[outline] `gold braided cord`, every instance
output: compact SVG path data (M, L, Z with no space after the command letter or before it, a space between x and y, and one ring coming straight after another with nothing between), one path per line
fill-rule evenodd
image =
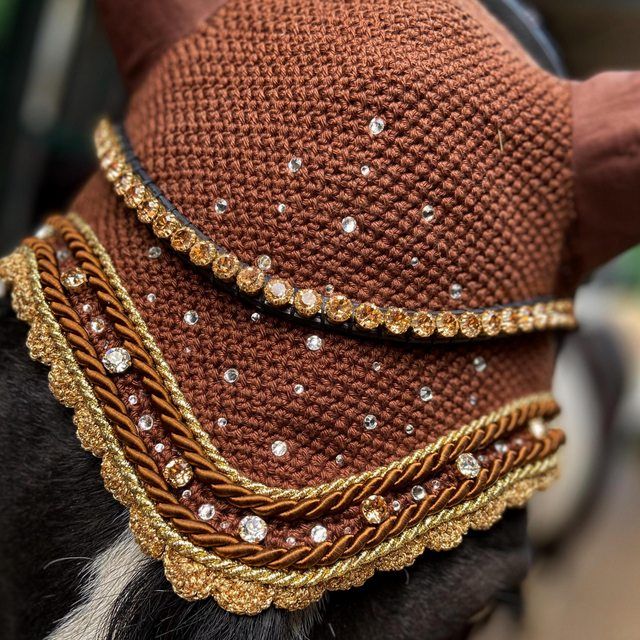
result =
M300 608L319 598L326 589L344 589L361 583L377 569L398 569L412 562L425 548L442 549L457 545L468 528L486 528L498 519L506 507L524 504L534 490L546 486L554 475L557 462L555 455L515 470L501 479L476 498L433 515L394 538L331 566L296 572L253 568L236 561L224 559L189 542L161 517L126 458L88 382L79 367L43 295L36 257L29 248L23 246L11 256L0 261L0 277L13 283L12 301L18 317L31 324L28 343L32 357L50 366L49 382L53 393L64 404L75 409L74 422L84 447L103 457L102 472L106 486L120 502L131 509L131 527L138 542L147 554L164 560L166 573L178 594L187 598L215 597L225 609L239 613L256 613L272 603L290 609Z
M546 404L553 403L553 396L549 393L532 394L509 403L494 411L440 438L436 441L388 465L323 484L296 489L290 489L265 485L249 478L230 465L213 444L209 435L203 428L183 394L170 368L118 275L110 257L95 235L93 231L79 215L72 213L67 216L81 233L99 260L110 284L139 334L164 381L174 403L181 413L183 418L210 459L231 481L256 493L274 498L298 500L306 498L314 498L333 491L342 491L356 484L381 476L394 469L403 469L411 464L424 460L427 456L490 424L531 404Z

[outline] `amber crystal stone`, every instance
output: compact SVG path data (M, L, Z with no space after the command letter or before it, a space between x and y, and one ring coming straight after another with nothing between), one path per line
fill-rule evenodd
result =
M265 300L271 305L277 307L281 307L290 304L294 291L292 285L286 281L278 278L271 278L264 289Z
M411 318L407 311L397 308L391 307L386 311L384 321L387 329L391 334L400 335L407 332L411 324Z
M190 249L189 257L192 263L198 266L208 266L213 260L216 254L215 246L212 242L204 241L197 241Z
M212 270L215 276L221 280L225 281L229 281L233 279L237 273L240 267L240 263L237 257L232 254L220 254L213 261Z
M332 295L326 303L325 308L326 318L331 322L337 324L347 322L351 317L353 313L353 303L345 295L335 294L337 295Z
M526 332L530 332L534 330L534 319L532 307L524 306L520 307L518 315L518 326L521 331Z
M487 336L495 336L500 333L502 326L502 322L500 314L496 311L492 310L484 310L481 315L482 329Z
M177 488L183 487L191 481L193 477L193 470L187 461L180 457L175 457L168 462L163 471L164 478L172 487Z
M108 166L105 172L105 177L109 182L113 183L126 171L127 167L125 163L121 160L116 160Z
M318 313L322 306L322 298L319 293L311 289L302 289L297 291L294 297L294 305L298 314L304 317L310 317Z
M126 206L133 209L138 207L141 204L149 197L149 193L145 186L141 182L137 181L124 193L124 199Z
M241 269L237 275L236 282L240 291L246 294L255 295L261 290L264 284L265 280L264 272L257 267L252 266L248 266Z
M137 216L140 221L144 223L151 223L164 209L158 200L154 198L150 198L140 205L137 210Z
M505 333L510 334L515 334L518 330L518 316L517 311L511 308L506 308L501 311L501 317L502 329Z
M482 328L482 322L479 316L471 312L464 312L460 318L460 330L463 335L468 338L474 338L481 334Z
M436 323L438 332L442 337L451 338L457 336L459 329L459 324L457 316L450 311L446 311L438 314Z
M382 496L375 495L371 495L362 502L361 509L364 516L367 521L372 524L380 524L388 518L389 513L388 506Z
M133 174L131 171L125 170L119 178L115 181L114 186L114 190L119 196L123 196L135 183L135 179Z
M413 315L412 322L411 322L413 333L420 338L427 338L433 335L436 329L436 321L433 315L425 311L419 311Z
M170 213L165 213L160 215L159 215L154 219L152 224L154 232L159 238L168 238L180 228L180 224L174 215Z
M181 252L187 252L193 245L197 238L195 231L187 227L181 227L171 237L171 244L174 249Z
M373 330L380 326L384 320L384 314L374 303L361 303L356 309L354 315L356 323L360 328L367 330Z
M545 330L548 325L550 315L548 309L548 305L544 303L536 303L533 308L533 318L534 326L536 330Z

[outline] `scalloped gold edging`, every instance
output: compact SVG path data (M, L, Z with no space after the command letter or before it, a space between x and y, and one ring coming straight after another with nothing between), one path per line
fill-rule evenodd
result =
M356 484L365 482L375 477L382 477L390 470L403 468L423 460L429 455L490 424L533 403L552 403L554 399L551 393L537 393L520 398L501 407L440 438L433 443L385 466L322 484L298 489L291 489L269 486L253 480L241 473L222 456L198 420L180 388L161 351L119 277L109 255L87 223L78 214L70 213L67 217L83 236L100 262L108 281L142 340L181 415L210 460L234 483L249 489L255 493L277 499L302 500L306 498L315 498L334 491L343 491Z
M41 287L36 258L29 248L23 246L10 256L0 261L0 277L13 284L12 303L18 317L30 324L28 345L31 357L50 366L49 383L54 396L66 406L74 409L74 421L82 446L102 458L102 470L105 486L130 512L130 526L136 540L146 554L163 560L167 577L178 595L189 600L213 596L223 608L236 613L255 614L272 604L287 609L300 609L318 599L325 590L344 589L361 584L377 570L399 569L414 561L425 549L448 549L460 543L464 534L471 528L487 528L499 518L506 507L524 504L535 489L545 487L555 474L556 455L513 471L474 499L434 514L415 526L373 548L329 566L298 572L251 568L237 561L223 559L194 545L184 538L160 516L124 455L104 414L47 304Z

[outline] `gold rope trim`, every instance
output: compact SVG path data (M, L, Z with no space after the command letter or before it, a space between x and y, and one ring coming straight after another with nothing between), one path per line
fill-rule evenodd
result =
M290 489L268 486L250 479L228 463L213 444L208 433L204 430L182 392L171 370L144 321L118 275L109 255L92 230L78 214L70 213L68 217L81 233L99 260L110 284L139 334L163 379L172 399L185 421L212 462L235 483L247 488L258 494L274 498L298 500L319 496L337 490L341 491L360 482L365 482L372 478L384 476L391 469L403 469L409 465L423 460L429 455L488 425L533 403L546 403L553 402L553 396L549 393L532 394L509 403L499 409L480 418L442 437L433 443L385 466L344 478L340 478L328 483L296 489Z
M35 257L30 248L22 247L0 263L0 277L13 283L12 302L18 317L31 325L27 343L32 357L50 366L49 381L52 392L64 405L75 409L74 422L84 447L103 457L102 470L105 485L122 504L130 508L130 524L137 541L147 554L164 560L167 576L180 596L191 599L213 596L225 609L239 613L256 613L272 603L288 609L300 608L319 598L325 590L343 589L361 584L376 570L398 569L410 563L427 548L436 550L455 547L469 528L486 528L497 521L506 507L524 504L533 491L547 485L554 475L557 463L555 455L512 472L475 499L429 517L414 527L374 548L329 566L298 572L252 568L236 561L223 559L190 543L162 519L125 457L113 432L44 298Z

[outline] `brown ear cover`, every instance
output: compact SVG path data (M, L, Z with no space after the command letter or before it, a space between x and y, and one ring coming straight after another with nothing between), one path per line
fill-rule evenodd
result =
M578 219L573 243L579 278L583 278L592 270L640 241L640 72L607 72L573 85L573 125L574 147L575 200Z
M98 8L105 28L107 32L123 78L128 89L133 90L159 57L178 39L194 31L200 23L224 4L225 0L97 0Z

